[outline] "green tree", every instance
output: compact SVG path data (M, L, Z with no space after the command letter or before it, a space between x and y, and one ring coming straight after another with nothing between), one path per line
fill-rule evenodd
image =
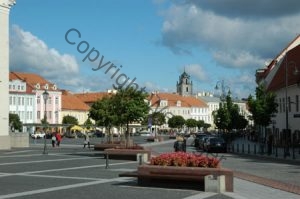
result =
M182 116L178 115L176 116L174 116L168 120L168 124L170 128L182 128L185 123L185 120Z
M9 123L12 131L14 132L15 130L22 131L22 122L20 120L19 116L16 114L9 113Z
M271 118L273 114L277 113L277 109L278 105L275 100L276 99L276 95L274 93L266 91L266 89L263 85L259 85L256 89L256 98L254 98L250 95L248 98L249 111L252 113L252 117L255 125L258 125L264 128L270 124L271 122Z
M190 130L190 128L194 128L197 127L197 123L198 124L197 120L190 118L191 119L187 119L185 122L185 124Z
M124 89L119 89L116 94L111 97L113 114L116 115L116 124L120 126L125 125L126 127L125 137L126 139L126 146L129 146L129 124L132 123L137 122L141 122L145 116L149 112L150 108L147 102L146 97L147 99L147 94L139 90L136 90L131 87Z
M219 109L213 112L213 114L214 122L218 129L220 129L224 131L229 131L229 132L233 129L244 129L247 125L248 124L246 119L239 112L239 108L237 104L234 104L229 94L226 96L226 100L225 102L221 102L220 105Z
M64 116L62 120L62 124L79 125L78 124L78 119L73 116L67 115L68 116Z
M112 142L113 140L113 136L111 130L111 129L116 123L117 114L114 112L112 100L110 97L105 97L101 99L92 104L92 105L89 112L89 117L96 121L96 125L99 126L103 126L107 129L108 133L108 143Z
M89 118L84 122L84 126L88 129L92 129L90 128L94 125L93 124L90 118Z

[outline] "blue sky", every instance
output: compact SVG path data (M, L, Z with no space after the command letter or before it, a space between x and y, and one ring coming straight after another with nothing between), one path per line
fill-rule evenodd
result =
M184 69L190 74L194 84L194 91L205 91L216 92L214 88L218 81L224 80L226 86L230 87L231 91L235 97L243 98L255 92L255 70L263 67L273 58L292 40L299 34L300 20L300 2L296 0L277 1L271 0L254 0L250 1L230 0L173 0L88 0L84 1L66 0L53 0L49 1L31 0L17 0L17 4L10 11L10 71L17 71L38 73L61 88L76 92L83 92L106 91L116 84L118 75L123 74L118 80L119 85L127 79L127 86L133 79L141 87L146 87L146 91L175 92L177 80ZM102 55L103 63L110 62L116 67L105 74L106 67L95 71L91 69L97 67ZM87 54L93 48L99 52L99 58L93 62L82 61ZM77 44L71 45L65 39L65 33L72 28L78 29L82 38L78 38L77 33L72 32L67 36ZM77 45L82 41L89 43L89 49L84 53L80 53L77 49ZM83 43L79 48L83 51L85 47ZM116 71L115 77L111 78Z

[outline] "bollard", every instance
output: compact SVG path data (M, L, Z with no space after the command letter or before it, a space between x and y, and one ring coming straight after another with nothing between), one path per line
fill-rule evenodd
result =
M143 154L139 154L139 165L142 165L143 160L142 157L143 159Z
M254 144L254 154L256 154L256 144Z
M104 168L108 169L109 167L109 156L107 152L106 155L106 167Z
M242 153L244 153L244 144L242 144Z
M239 144L237 144L237 153L239 153Z
M248 144L248 154L250 154L250 144Z

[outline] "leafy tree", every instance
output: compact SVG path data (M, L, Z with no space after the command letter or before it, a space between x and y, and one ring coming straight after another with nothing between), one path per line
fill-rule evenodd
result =
M99 126L104 126L108 131L108 142L111 142L113 138L111 131L111 129L116 123L116 118L117 116L113 109L113 105L112 100L110 97L105 97L101 99L92 104L91 108L89 112L89 117L96 121L96 125Z
M256 89L256 98L254 98L250 95L248 98L249 111L252 113L252 117L255 125L259 125L265 128L267 126L271 123L271 118L273 114L277 113L277 109L278 105L275 100L276 96L274 93L266 91L266 89L263 85L259 85Z
M226 95L226 101L221 103L219 109L213 112L213 114L214 122L218 129L220 129L224 131L230 131L233 129L242 129L246 127L248 123L244 116L240 115L238 105L233 103L232 99L231 99L230 95Z
M111 97L112 103L112 107L113 115L117 116L116 117L116 121L115 119L116 124L121 126L125 125L127 130L126 130L125 134L126 142L126 146L130 145L129 144L129 124L135 122L141 122L145 116L149 112L150 108L146 100L147 94L139 90L136 90L131 87L124 89L119 89L116 94Z
M155 112L149 115L150 118L151 116L152 121L152 125L155 125L160 126L164 124L165 124L166 121L165 114L160 112Z
M185 124L185 120L182 116L176 115L178 116L174 116L168 120L168 124L170 128L183 128L181 127Z
M62 124L79 125L78 124L78 119L73 116L67 115L68 116L64 116L62 120Z
M197 120L190 118L191 119L187 119L185 122L185 124L189 129L192 128L197 127Z
M9 113L9 123L11 127L11 129L14 133L14 130L22 131L22 122L20 120L19 116L16 114Z
M90 129L91 128L93 124L90 118L88 118L84 123L84 127L85 125L87 129Z

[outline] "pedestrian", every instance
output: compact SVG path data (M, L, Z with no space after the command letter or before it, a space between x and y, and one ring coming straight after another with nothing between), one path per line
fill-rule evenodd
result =
M57 136L55 136L56 138L56 143L57 147L59 147L62 139L61 135L58 131L55 135Z
M179 151L183 152L186 152L186 144L183 137L181 136L177 136L176 141L174 143L174 148L175 152L181 152Z
M87 144L89 149L90 147L90 142L88 133L85 133L84 136L84 147L83 148L87 147L86 146Z
M52 142L52 147L55 147L56 141L56 137L54 133L53 133L51 138Z

